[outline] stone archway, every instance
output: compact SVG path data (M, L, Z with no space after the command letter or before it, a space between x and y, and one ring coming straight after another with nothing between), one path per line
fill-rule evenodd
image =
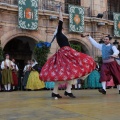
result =
M81 46L81 52L86 54L91 55L91 50L89 49L91 49L89 45L90 44L85 44L87 43L82 40L76 39L70 39L70 43L76 44Z
M40 31L33 31L19 30L14 29L14 30L9 31L2 35L1 38L1 45L3 49L5 45L11 40L16 37L21 36L26 36L34 39L35 41L44 40L46 39L45 36L42 35L38 32Z
M4 49L4 53L6 53L10 54L10 56L15 58L18 59L22 59L26 60L27 59L31 59L33 52L34 46L35 48L36 41L32 38L25 36L20 36L16 37L12 39L5 45L3 51Z
M18 36L10 40L9 41L6 45L5 45L3 50L6 55L7 52L10 56L10 58L14 58L15 59L18 66L20 70L23 70L24 66L25 65L27 60L30 60L33 56L33 52L36 42L37 41L32 38L25 36Z

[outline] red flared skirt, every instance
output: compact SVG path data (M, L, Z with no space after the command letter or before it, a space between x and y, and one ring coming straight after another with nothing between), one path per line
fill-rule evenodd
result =
M18 79L17 75L13 70L12 72L13 84L11 85L16 86L18 85Z
M89 56L85 54L78 52L75 50L67 46L60 48L52 57L48 59L48 60L42 68L41 72L40 73L40 79L44 81L65 81L74 79L79 78L88 74L95 69L96 65L92 57Z

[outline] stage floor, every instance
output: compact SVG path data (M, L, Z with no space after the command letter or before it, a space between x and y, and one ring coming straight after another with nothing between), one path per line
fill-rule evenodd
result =
M60 94L63 95L63 99L54 100L56 99L51 98L51 91L25 91L5 92L1 92L0 95L0 120L120 120L120 94L118 94L118 90L116 89L107 89L107 94L105 95L100 94L97 89L93 89L95 90L73 90L74 95L78 98L73 98L65 97L64 94L64 90L59 90Z

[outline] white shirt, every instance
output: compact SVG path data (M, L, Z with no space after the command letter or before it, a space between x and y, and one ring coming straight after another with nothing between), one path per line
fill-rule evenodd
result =
M23 72L29 71L28 70L28 69L31 65L30 66L29 64L25 66Z
M6 63L7 66L10 67L9 65L12 65L13 67L14 64L11 60L7 59L4 61L2 61L1 65L1 69L5 69L4 63Z
M13 69L16 69L18 71L19 70L17 65L14 63L13 62L14 66L13 64Z
M102 44L97 43L90 35L88 38L92 45L97 48L101 50L102 52ZM119 52L119 50L115 47L117 46L112 46L113 54L113 55L118 56ZM110 43L105 46L110 46L111 44Z

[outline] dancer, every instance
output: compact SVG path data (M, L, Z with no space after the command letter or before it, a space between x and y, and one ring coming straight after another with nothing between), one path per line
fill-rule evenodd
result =
M32 62L31 65L32 63L31 71L29 75L26 87L26 89L33 90L38 90L44 88L45 86L44 82L39 79L38 66L38 64L34 59L30 61Z
M48 59L48 60L42 68L41 73L40 71L40 76L41 80L48 81L53 81L55 82L55 86L52 93L52 97L62 98L62 96L58 94L58 88L59 84L61 81L67 83L67 87L64 93L65 96L68 96L72 98L76 98L75 97L72 93L71 90L72 84L71 86L72 82L71 80L75 79L90 73L95 67L96 66L94 61L93 58L85 54L78 52L70 47L70 45L68 41L68 39L62 32L63 20L61 8L60 6L59 20L58 27L55 32L54 35L56 35L56 39L58 44L60 48L52 57Z
M99 83L100 78L100 74L98 70L99 69L97 65L96 68L96 69L90 73L90 75L88 77L88 88L92 88L90 89L97 88L101 88L102 87L101 83Z
M99 89L99 92L103 94L106 94L106 82L110 80L112 75L114 82L114 83L118 85L119 95L120 93L120 68L115 59L115 57L117 57L119 53L119 52L116 47L117 46L112 45L110 42L110 40L113 38L108 35L109 36L105 36L104 40L104 44L100 44L95 41L91 36L87 35L88 40L90 41L93 46L94 44L94 46L102 51L102 58L103 62L101 68L100 77L100 81L102 84L102 89Z
M24 73L24 75L22 83L23 87L23 90L26 90L26 86L28 79L31 69L31 63L29 59L27 62L27 66L26 64L23 71Z
M14 65L12 67L12 73L13 85L12 83L13 88L11 89L15 90L15 87L19 86L18 85L18 70L19 70L17 65L15 63L15 59L13 57L12 61Z
M4 85L5 91L11 91L11 84L13 84L12 73L12 66L14 65L12 61L10 60L9 59L10 55L9 57L9 54L7 54L5 55L5 59L6 60L2 61L1 65L2 73L2 84Z
M81 78L77 79L77 83L75 85L75 90L80 90L81 88L81 79L79 79Z
M2 70L0 65L0 92L2 92ZM1 65L1 64L0 64Z

